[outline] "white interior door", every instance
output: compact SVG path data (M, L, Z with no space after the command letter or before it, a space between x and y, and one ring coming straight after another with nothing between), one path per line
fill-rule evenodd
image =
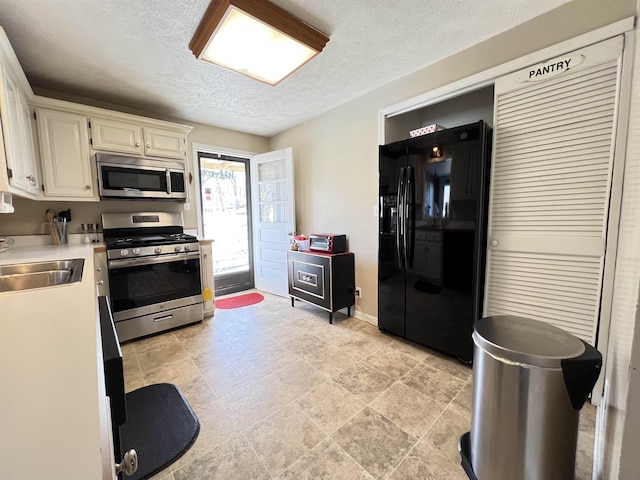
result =
M292 147L254 156L250 160L251 184L252 221L253 231L255 289L282 296L288 296L287 264L286 255L289 245L289 234L295 231L295 197Z
M605 259L616 128L617 101L620 84L622 38L618 37L499 79L495 86L496 99L493 160L490 203L485 301L485 315L512 314L549 322L574 334L592 344L596 343Z

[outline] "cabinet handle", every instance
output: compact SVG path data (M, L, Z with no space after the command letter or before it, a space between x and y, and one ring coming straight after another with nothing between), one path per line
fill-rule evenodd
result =
M116 475L123 473L128 476L133 475L137 471L138 467L138 460L137 453L133 448L124 454L121 464L115 464L115 471Z
M90 185L86 185L85 188L85 190L90 190L91 188L91 186Z
M100 280L95 283L98 283L96 284L100 286L104 285L104 280Z
M147 148L151 148L151 144L149 142L146 146Z
M30 181L33 185L34 184L36 183L36 179L35 176L31 175L27 175L29 176L26 176L26 179Z
M139 141L138 143L137 141L135 144L135 147L139 147L140 145Z

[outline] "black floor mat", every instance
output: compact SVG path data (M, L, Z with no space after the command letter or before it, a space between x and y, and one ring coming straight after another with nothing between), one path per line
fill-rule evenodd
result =
M200 425L197 417L180 391L175 385L163 383L144 387L126 394L127 421L120 429L122 452L135 448L138 458L138 469L136 473L127 477L127 480L139 480L146 479L165 468L183 455L195 441L199 433Z

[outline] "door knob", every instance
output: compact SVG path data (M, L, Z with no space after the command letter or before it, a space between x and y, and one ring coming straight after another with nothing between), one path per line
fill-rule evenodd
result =
M123 458L121 463L115 465L115 473L117 477L122 471L125 475L129 476L133 474L137 471L138 467L138 460L137 453L133 448L124 454Z

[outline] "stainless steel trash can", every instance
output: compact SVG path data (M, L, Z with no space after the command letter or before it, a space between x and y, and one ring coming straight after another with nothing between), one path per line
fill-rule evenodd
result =
M471 432L461 437L460 446L463 466L470 478L481 480L570 480L575 479L575 463L579 412L598 378L602 363L602 356L597 350L570 333L546 323L515 316L496 316L484 318L477 322L474 329L473 403Z

